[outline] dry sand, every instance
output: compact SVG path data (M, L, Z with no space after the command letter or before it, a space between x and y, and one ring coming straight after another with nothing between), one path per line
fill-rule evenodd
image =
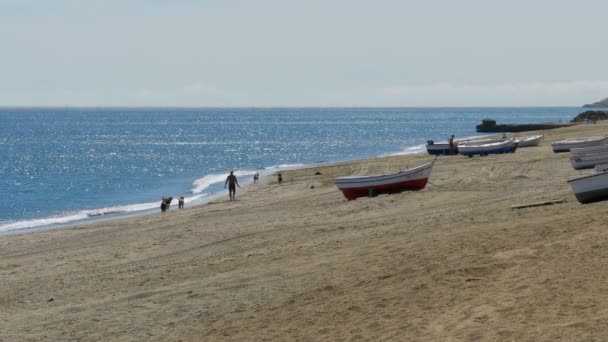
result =
M542 146L522 149L513 154L468 158L460 156L440 157L427 187L421 191L346 201L332 183L335 176L389 172L432 159L426 155L393 156L320 167L321 176L314 175L315 168L284 172L284 182L280 187L272 176L239 191L237 202L227 202L227 197L208 205L92 225L0 237L0 341L456 341L587 341L608 339L608 202L579 205L565 180L582 172L571 169L567 154L552 154L549 143L559 138L598 135L608 133L608 124L595 124L546 131ZM562 204L515 210L511 206L554 199L565 199Z

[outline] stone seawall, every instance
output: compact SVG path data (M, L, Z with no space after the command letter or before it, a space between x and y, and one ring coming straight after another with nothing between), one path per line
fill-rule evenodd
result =
M515 132L533 131L540 130L546 130L575 125L575 123L561 123L553 122L530 124L505 124L497 125L495 121L491 119L487 118L482 120L482 124L476 126L476 132L492 133Z

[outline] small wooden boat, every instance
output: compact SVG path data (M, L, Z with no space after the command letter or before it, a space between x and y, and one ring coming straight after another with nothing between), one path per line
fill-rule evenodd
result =
M589 147L577 148L572 148L570 151L572 155L573 156L584 155L602 153L608 153L608 144L603 144L594 146Z
M608 137L604 136L597 136L595 137L580 138L570 139L566 139L552 143L552 148L555 153L563 152L567 152L574 148L582 148L600 145L608 143Z
M545 136L541 134L539 135L535 135L524 137L517 138L519 141L517 148L526 147L538 146Z
M518 140L511 138L507 138L494 142L482 142L472 141L459 145L459 154L467 156L496 154L509 153L515 152L518 145Z
M459 143L464 145L467 144L469 145L474 144L478 145L481 144L486 144L491 143L502 142L507 139L510 139L506 137L503 137L499 138L490 138L474 139L470 139L462 141Z
M602 172L568 180L568 182L577 199L581 203L589 203L608 199L608 172Z
M458 145L456 142L453 147L453 151L449 144L450 143L435 143L431 141L429 141L426 145L427 152L431 155L445 155L458 154Z
M381 175L359 176L343 177L335 178L335 184L349 201L359 197L368 196L372 197L378 194L389 193L396 193L409 190L421 190L426 186L437 157L433 161L413 168L390 174Z
M570 157L571 164L575 170L581 169L592 168L597 165L604 164L608 163L608 151L604 153L587 154L583 155L578 155Z

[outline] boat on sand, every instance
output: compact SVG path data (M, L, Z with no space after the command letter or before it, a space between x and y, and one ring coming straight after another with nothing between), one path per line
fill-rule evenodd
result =
M517 138L519 141L517 148L526 147L538 146L545 136L541 134L539 135L534 135L525 137L521 137Z
M552 148L555 153L563 152L567 152L574 148L583 148L600 145L608 143L608 137L604 136L597 136L593 137L579 138L570 139L566 139L562 140L552 143Z
M608 172L602 172L568 180L568 182L577 199L581 203L590 203L608 199Z
M348 200L352 200L361 197L367 196L371 197L379 194L392 193L398 193L404 191L414 191L423 189L427 183L437 158L432 161L416 167L394 173L381 175L360 176L340 177L335 179L335 183L338 188Z
M570 157L571 164L574 169L580 169L593 168L597 165L604 164L608 163L608 152L600 153L580 155L574 155Z
M431 155L443 155L458 154L458 144L454 143L453 149L449 143L435 143L431 140L429 140L426 145L427 152Z
M574 156L583 155L596 154L607 153L608 155L608 144L602 144L600 145L593 146L589 147L577 148L572 148L570 151L573 157Z
M518 145L518 140L511 138L507 138L496 141L484 142L472 141L459 145L459 154L471 157L474 155L481 155L498 154L515 152Z

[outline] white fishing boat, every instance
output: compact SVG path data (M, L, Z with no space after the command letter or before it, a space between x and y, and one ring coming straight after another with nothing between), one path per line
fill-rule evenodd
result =
M582 155L571 156L570 159L572 165L574 169L581 169L592 168L597 165L604 164L608 163L608 152L603 153L599 153Z
M443 155L458 154L458 144L455 142L453 148L448 142L442 143L435 143L431 140L429 140L426 145L427 152L431 155Z
M594 154L601 153L608 153L608 144L603 144L594 146L589 147L577 148L572 148L570 151L573 156L582 155Z
M538 146L545 136L541 134L539 135L535 135L524 137L519 137L519 142L517 148L526 147Z
M341 177L335 179L335 184L342 192L345 197L350 200L365 196L374 196L378 194L389 193L396 193L409 190L421 190L426 186L437 157L433 161L410 169L400 171L395 173L380 175Z
M459 145L459 154L471 157L471 156L476 155L481 155L498 154L515 152L518 144L518 140L511 138L508 138L495 141L486 142L482 141L471 141L463 143Z
M488 138L474 139L470 139L464 140L459 142L459 144L465 145L466 144L470 145L475 144L477 145L482 144L486 144L493 143L502 142L506 139L510 139L505 136L506 137L494 138Z
M608 172L602 172L568 180L568 182L577 199L581 203L589 203L608 199Z
M596 137L576 138L570 139L566 139L552 143L552 148L555 153L562 152L567 152L574 148L583 148L595 146L604 144L608 143L608 137L604 136L594 136Z

